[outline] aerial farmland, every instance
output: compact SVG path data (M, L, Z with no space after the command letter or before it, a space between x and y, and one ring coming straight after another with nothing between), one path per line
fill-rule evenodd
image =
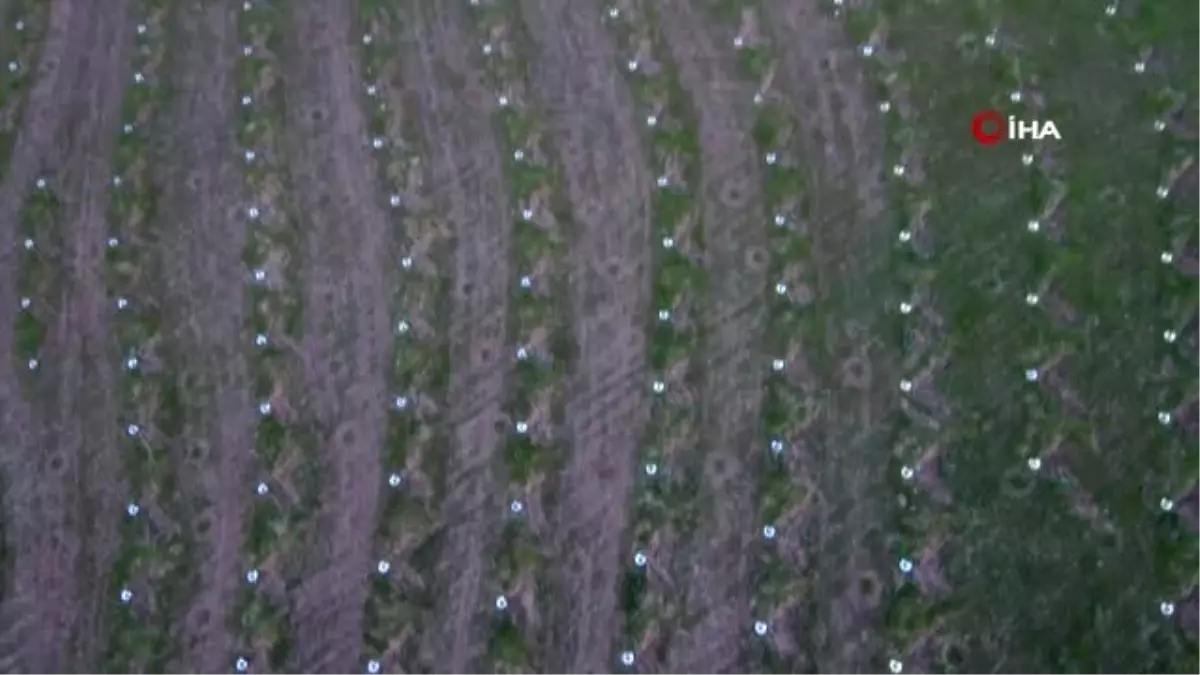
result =
M1178 0L0 0L0 671L59 673L744 673L1197 672L1200 192L1197 177L1200 9Z

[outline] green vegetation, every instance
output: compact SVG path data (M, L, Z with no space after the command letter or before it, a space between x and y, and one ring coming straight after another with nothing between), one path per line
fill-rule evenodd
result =
M0 17L0 92L0 179L5 178L9 170L9 160L21 117L24 97L31 83L38 51L47 26L49 8L48 4L24 0L15 0L8 5L8 14Z
M151 131L170 94L160 81L164 68L168 16L164 1L144 0L135 3L131 15L145 30L137 30L133 70L145 79L127 87L113 166L105 273L115 338L120 396L120 424L125 442L125 474L135 514L127 511L122 528L122 542L107 585L109 640L102 669L106 672L121 672L127 669L161 670L169 666L176 648L171 627L189 582L190 553L188 540L177 530L159 528L148 515L157 509L174 522L180 522L176 479L166 440L180 430L184 403L167 372L143 367L148 359L163 358L160 310L147 300L153 293L153 227L158 214L158 192L153 179ZM132 595L130 602L123 602L126 591Z
M1195 205L1157 197L1156 189L1194 148L1154 129L1154 120L1195 105L1194 19L1166 18L1144 6L1137 16L1108 16L1097 3L1070 2L1052 7L982 1L957 5L883 2L848 17L860 43L887 26L888 41L873 64L878 80L895 92L892 145L920 158L925 175L893 198L916 243L930 236L937 248L928 254L913 245L910 277L927 282L928 300L939 324L905 323L910 355L925 369L938 362L937 392L954 410L938 432L900 445L903 465L934 473L953 500L946 504L894 473L902 499L901 556L937 551L936 563L950 590L937 595L906 583L889 602L888 632L898 655L921 647L935 670L1022 669L1027 671L1141 669L1173 671L1192 665L1195 647L1159 610L1159 602L1179 598L1196 581L1196 537L1174 513L1160 512L1159 498L1181 494L1196 477L1195 455L1181 434L1159 423L1158 411L1172 412L1195 389L1191 359L1163 342L1162 335L1194 316L1196 286L1159 260L1194 228ZM1065 137L1061 143L1012 143L984 150L965 133L972 114L990 106L1027 119L1053 119ZM1155 48L1142 75L1134 69L1141 49ZM1175 361L1177 375L1163 376L1163 360ZM941 354L915 351L931 341ZM1172 89L1167 83L1188 82L1188 90Z
M412 28L393 3L361 0L358 6L362 64L366 86L363 97L373 139L384 140L383 147L375 150L386 200L395 215L396 262L400 280L391 297L397 339L390 381L396 398L383 455L384 481L376 543L377 556L398 571L373 577L366 608L364 643L368 657L398 663L407 671L416 668L416 641L422 625L433 620L436 557L440 538L438 507L445 492L445 448L448 444L443 418L450 366L448 333L450 280L446 273L450 252L449 233L435 214L414 209L419 187L411 183L422 171L416 111L394 85L401 77L395 70L407 57L401 49Z
M279 72L286 12L274 4L254 3L250 11L239 12L238 31L242 51L236 74L237 96L249 96L253 104L240 107L237 134L246 185L245 202L238 216L248 221L244 260L247 270L269 268L275 278L271 284L251 284L247 290L247 339L253 339L255 350L250 360L253 396L258 405L267 404L298 375L294 349L303 339L301 294L297 258L303 249L302 235L294 214L282 198L290 183L283 157L283 92ZM313 434L298 421L272 411L264 415L260 407L254 446L255 483L243 487L253 498L242 556L246 575L234 614L236 646L230 662L241 656L262 662L257 666L273 670L287 669L292 648L287 605L261 588L266 580L282 581L300 550L302 526L314 512L316 484Z
M612 66L623 72L634 100L634 115L644 126L643 143L655 190L651 204L652 300L647 320L650 412L632 494L631 543L619 597L624 609L623 648L636 652L648 646L645 641L670 634L682 619L664 577L675 564L671 542L689 537L694 532L700 507L693 458L700 445L701 392L707 277L704 262L706 246L701 194L703 187L698 120L659 29L662 18L650 2L626 2L617 16L604 19L617 40L619 60Z
M515 1L472 9L479 44L488 46L483 60L490 84L497 97L495 125L504 162L509 201L515 210L510 249L510 285L507 336L517 362L509 381L506 410L515 428L507 433L502 458L502 475L509 484L504 492L509 509L487 584L493 598L504 598L503 606L493 606L486 667L498 672L532 672L541 669L535 656L539 639L523 614L509 611L507 607L546 602L546 543L524 516L524 506L536 500L546 513L554 495L555 477L565 463L567 447L554 430L562 427L565 379L572 355L568 330L567 247L572 221L553 147L549 143L547 122L529 99L534 85L529 72L531 45Z

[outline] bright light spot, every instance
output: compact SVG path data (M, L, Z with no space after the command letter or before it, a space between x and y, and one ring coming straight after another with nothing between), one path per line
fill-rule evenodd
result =
M367 664L367 673L370 675L377 675L380 671L380 662L374 659L370 659Z
M1165 251L1160 255L1160 261L1165 264L1171 264L1173 261L1173 253Z
M901 475L902 479L907 480L911 480L914 475L914 471L910 466L905 466L901 468Z
M658 311L658 319L661 321L667 321L670 319L671 315L670 311L666 309L662 309Z
M256 569L252 569L246 572L245 579L247 583L253 585L257 583L259 579L259 571Z
M258 409L261 415L265 416L270 414L272 409L271 403L269 401L265 401L259 404Z
M889 668L890 672L894 674L900 674L903 670L903 665L901 661L895 659L889 660Z
M500 95L498 98L498 105L501 107L507 107L509 104L509 98L505 95Z
M903 230L898 234L898 238L900 242L907 242L911 240L911 233L907 230Z
M510 504L510 512L514 514L519 514L523 512L524 506L522 502L518 500L513 500Z
M1156 194L1159 199L1165 199L1169 194L1169 188L1165 186L1159 186L1156 190Z
M392 488L396 488L400 486L402 482L402 477L396 473L391 473L388 478L388 485Z
M664 237L662 240L662 246L666 249L670 249L674 248L675 244L675 240L671 237Z
M133 437L138 435L140 431L139 425L135 424L129 424L126 429L127 435Z
M1040 470L1042 463L1041 459L1037 457L1034 457L1027 460L1027 464L1029 469L1036 472L1036 471Z
M406 410L410 402L406 396L397 396L394 400L394 404L395 408L399 410Z
M878 108L881 113L886 113L890 111L891 104L887 101L879 102Z
M786 365L785 361L782 359L774 359L772 362L772 369L777 372L783 371Z
M775 286L775 293L780 296L783 296L787 294L788 290L786 283L782 282L778 282Z
M661 381L653 381L652 388L655 394L662 394L665 390L665 383Z
M1159 506L1161 510L1166 511L1172 511L1174 507L1173 500L1165 497L1160 500Z
M373 35L369 34L364 34L362 38L362 42L364 45L368 45L372 44L373 40Z
M1036 382L1039 378L1039 372L1035 369L1027 369L1025 372L1025 376L1026 380L1030 382Z
M513 152L513 159L516 161L522 161L525 156L524 150L518 149Z
M1165 411L1160 411L1157 416L1158 420L1160 424L1165 426L1170 424L1172 420L1172 417L1170 413Z
M912 571L913 567L913 562L906 558L902 558L899 562L899 568L902 573L906 574Z
M256 487L256 494L260 496L266 496L269 492L269 486L264 482L259 482Z
M756 635L761 636L765 636L768 631L768 626L766 622L762 621L755 621L753 628Z
M1040 223L1037 219L1032 219L1027 222L1027 228L1029 232L1037 233L1040 229Z
M646 464L644 468L646 475L651 477L655 476L658 472L658 465L652 462Z
M630 651L623 651L620 656L621 663L625 666L629 667L633 665L635 661L635 657L634 652Z
M243 673L247 671L249 666L248 662L245 658L239 657L235 663L235 669L239 672Z
M1164 341L1171 343L1175 342L1177 338L1176 332L1172 330L1164 331L1163 336Z
M771 451L775 454L781 453L784 449L784 444L782 440L778 439L772 439L770 443L770 447Z
M1034 306L1038 304L1040 299L1036 293L1028 293L1025 297L1026 304L1030 306Z
M376 567L377 572L381 575L385 575L389 572L391 567L389 562L385 560L379 560Z
M777 532L775 526L767 524L763 526L762 531L763 536L765 539L772 540L776 537Z
M264 334L260 333L255 336L255 345L261 347L266 346L268 342L268 337Z
M508 606L508 602L506 598L501 595L496 598L494 602L496 610L502 611L506 610Z
M639 69L639 64L637 60L632 59L627 62L627 69L631 72L635 72Z
M658 121L657 117L654 115L649 115L646 119L646 123L648 127L654 127L657 125Z
M1134 72L1138 74L1144 73L1146 68L1146 63L1140 61L1134 64Z
M1031 166L1035 157L1031 154L1027 153L1023 154L1021 160L1023 165L1027 166Z
M1162 615L1166 617L1170 617L1174 614L1175 608L1174 604L1170 602L1161 602L1159 608Z
M1013 91L1010 95L1010 101L1014 103L1018 103L1022 100L1022 95L1020 91Z
M639 551L634 554L634 562L635 566L640 567L645 567L648 561L648 559L644 552Z
M515 426L516 433L521 434L525 434L528 430L528 426L527 422L523 421L518 421Z
M40 362L36 359L30 359L27 364L29 370L36 370Z
M139 360L136 356L132 356L126 359L125 365L126 369L130 371L136 370L139 366Z
M913 308L911 304L907 302L902 302L899 308L900 312L905 315L910 314Z
M912 385L911 381L907 380L901 380L899 384L900 389L904 392L908 392L912 390Z
M769 165L773 165L777 163L778 159L777 153L773 152L770 152L765 154L765 162Z
M120 601L124 604L128 604L132 601L133 597L132 591L127 588L124 588L120 591L119 596Z
M131 517L136 517L140 512L140 506L135 503L131 503L127 505L126 513Z

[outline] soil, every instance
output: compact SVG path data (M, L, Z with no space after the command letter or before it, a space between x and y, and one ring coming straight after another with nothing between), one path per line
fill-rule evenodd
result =
M242 183L233 133L237 123L234 77L238 50L236 8L214 3L206 8L185 7L177 14L170 38L179 46L175 69L166 74L181 90L165 120L175 142L166 147L155 174L160 180L160 217L157 226L157 258L167 263L157 271L167 329L163 345L164 367L188 403L187 416L178 436L165 439L180 469L190 477L180 486L189 503L199 587L179 618L183 629L180 670L212 673L226 668L235 642L228 623L218 618L232 614L241 577L240 554L249 505L255 416L246 353L253 346L245 328L246 274L242 256L246 238L246 220L237 205Z
M306 538L308 548L291 583L291 617L295 654L290 668L300 672L356 672L362 669L361 644L368 576L374 563L371 552L381 482L380 451L387 423L389 395L387 382L393 338L388 310L392 283L390 224L368 146L368 124L360 106L362 78L356 44L347 38L357 33L348 3L335 7L313 0L291 3L283 77L287 119L284 133L303 245L304 358L307 378L303 392L297 395L306 423L315 432L321 481L317 497L319 508Z
M443 219L455 242L450 270L453 280L449 327L451 370L448 396L449 458L444 499L440 506L444 543L437 568L436 631L425 631L422 659L431 669L465 673L477 668L486 642L480 609L489 601L483 595L504 512L503 492L494 468L507 428L496 421L502 419L506 377L510 365L506 331L507 298L513 285L506 256L513 220L502 172L501 154L491 127L492 98L467 37L470 19L462 4L433 1L414 3L406 25L403 77L408 99L416 101L428 174L422 183L430 188L422 198Z
M126 79L129 37L126 0L116 0L97 12L97 2L53 3L36 83L29 95L5 182L0 188L0 313L7 323L0 336L0 441L8 449L3 467L8 491L5 497L6 545L13 559L7 586L0 651L16 671L67 672L90 669L103 645L99 615L105 577L116 548L121 499L114 390L102 270L108 200L109 162L116 143L118 116ZM21 389L12 358L12 318L17 314L14 282L17 216L36 175L49 175L60 200L61 248L47 247L44 255L57 255L64 271L55 306L44 308L43 318L49 329L32 386Z
M652 184L627 88L613 72L618 52L600 20L602 6L594 0L566 4L545 0L520 2L535 47L534 96L548 114L564 175L565 191L571 204L570 299L575 358L567 390L566 420L571 452L560 480L558 508L551 516L556 538L551 579L554 605L548 608L545 669L557 672L611 672L618 628L617 584L625 561L629 490L645 417L645 324L649 293L649 191Z
M694 541L685 542L681 568L686 570L682 594L690 625L681 626L668 648L670 672L746 672L746 627L752 623L749 597L750 547L756 532L756 476L746 449L756 447L761 411L763 365L767 358L760 345L765 319L764 293L767 286L765 267L745 265L753 251L761 256L766 246L758 152L750 131L754 114L752 85L737 81L732 26L721 27L705 18L689 1L669 1L662 7L664 38L685 90L692 98L698 117L702 157L702 203L711 296L708 301L705 398L703 404L703 452L691 461L702 461L700 498L707 506Z
M891 246L882 179L882 138L876 131L863 73L840 25L811 0L765 2L765 23L775 31L774 43L783 46L778 78L796 107L802 133L803 164L810 168L813 191L812 236L819 291L830 312L825 325L832 327L818 358L826 363L827 399L832 402L815 426L811 446L816 453L813 468L817 493L808 521L817 550L810 587L818 590L810 610L816 621L804 639L818 672L880 672L886 665L878 628L883 618L879 601L886 593L863 594L864 580L890 579L882 528L886 520L884 473L890 454L889 441L873 431L896 404L884 382L895 382L892 371L899 358L899 345L876 340L882 310L875 281ZM852 364L857 373L853 383L842 381L837 374Z

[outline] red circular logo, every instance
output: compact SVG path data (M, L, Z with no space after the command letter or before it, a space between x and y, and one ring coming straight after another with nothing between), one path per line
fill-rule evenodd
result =
M994 145L1005 139L1005 118L1001 113L995 110L984 110L973 117L971 126L972 134L979 144L986 146Z

